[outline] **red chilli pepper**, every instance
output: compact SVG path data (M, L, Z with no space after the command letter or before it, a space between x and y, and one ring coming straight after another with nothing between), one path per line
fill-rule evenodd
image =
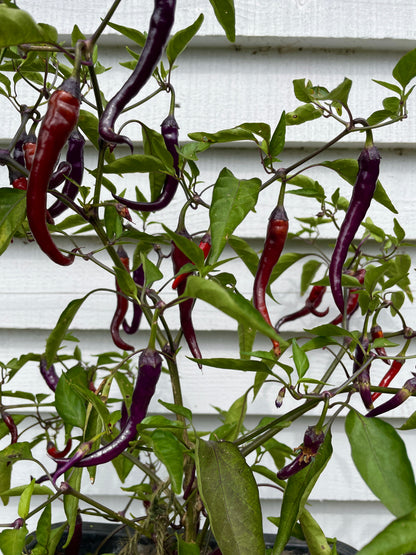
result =
M260 259L253 286L253 301L254 305L261 314L266 322L272 326L266 304L266 292L272 271L278 261L284 246L287 237L288 229L288 219L284 206L278 205L273 211L270 216L263 251ZM279 356L281 352L279 342L272 339L275 355Z
M371 135L368 135L366 145L358 158L359 169L349 206L343 222L342 223L332 256L329 268L329 277L331 289L335 303L342 315L344 312L344 302L341 282L343 265L345 261L350 245L371 203L375 189L379 172L380 160L380 155L378 150L372 142Z
M179 303L180 322L183 335L194 358L200 359L202 356L198 344L192 320L192 312L195 301L192 297ZM188 258L172 241L172 260L174 273L177 274L184 265L192 262ZM185 290L187 277L177 287L178 296L182 296ZM178 233L192 240L190 236L185 229L176 231ZM197 365L202 369L202 364Z
M387 387L391 383L394 378L399 372L403 365L405 361L404 359L395 359L392 363L389 369L385 374L379 383L379 387ZM373 392L371 396L373 402L381 395L381 392Z
M122 293L116 278L117 303L116 308L110 327L111 336L116 346L123 350L129 350L134 351L134 347L126 343L120 336L120 328L128 310L128 300ZM129 270L129 262L128 255L120 245L117 252L121 260L127 271Z
M210 252L211 246L211 236L209 232L206 232L199 243L199 248L203 251L205 260ZM172 289L176 290L179 284L183 282L193 272L187 272L178 275L174 280L172 284Z
M72 264L74 257L73 253L67 256L60 252L53 241L46 224L47 200L48 185L61 150L68 139L78 120L80 101L80 89L78 81L71 76L51 96L48 103L48 108L40 127L35 155L32 168L29 176L27 194L27 216L30 229L41 250L51 258L55 263L66 266Z
M359 307L358 302L359 299L358 288L352 288L348 294L346 311L347 320L349 320ZM361 268L355 275L355 276L362 285L365 277L366 270ZM343 319L343 314L339 314L334 320L332 320L331 324L336 325L342 323Z
M26 138L23 144L23 150L25 162L26 167L29 172L31 171L34 159L36 149L37 145L37 139L34 134L30 133Z
M283 317L278 321L275 328L278 333L280 328L284 323L295 320L304 316L310 313L318 317L324 317L329 313L329 308L323 311L317 311L316 309L320 304L322 302L323 296L326 290L326 286L314 286L311 291L308 298L305 303L304 307L297 311Z
M379 325L376 325L371 328L371 337L373 341L379 338L384 338L384 335L382 329ZM391 364L390 363L387 357L387 354L384 347L376 347L375 350L380 357L385 357L381 359L384 363L389 364Z
M296 458L287 465L278 471L277 478L284 480L295 474L310 464L315 457L320 447L324 441L325 437L324 433L321 431L317 431L315 426L309 426L305 432L303 444L299 447L300 451Z
M6 411L2 411L1 416L3 421L7 427L10 433L11 439L11 444L13 444L17 442L18 438L18 434L17 427L12 416L8 413Z
M61 451L57 450L56 446L52 443L54 442L49 441L47 445L47 452L52 458L57 459L61 459L67 455L70 451L72 447L72 440L73 439L69 438L64 449Z

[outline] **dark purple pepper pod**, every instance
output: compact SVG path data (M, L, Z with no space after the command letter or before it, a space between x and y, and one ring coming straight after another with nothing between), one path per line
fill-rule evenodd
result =
M394 395L387 401L369 411L365 416L368 417L374 417L387 412L396 408L408 399L416 390L416 374L414 374L414 377L407 380L402 388Z
M11 444L17 443L18 437L18 432L17 427L13 418L10 414L5 411L1 411L1 417L2 419L9 431L11 440L10 441Z
M71 164L66 161L61 161L54 173L52 175L48 185L48 190L52 190L56 188L61 184L62 184L65 179L66 175L70 173L72 167Z
M279 392L275 400L275 405L277 409L281 408L281 407L283 404L284 396L285 398L286 388L284 387L282 387Z
M323 431L318 431L315 426L309 426L305 432L303 443L299 448L301 450L295 459L278 471L277 478L284 480L295 474L310 464L316 455L325 438L325 435Z
M59 378L55 370L54 365L52 365L48 368L46 364L46 359L41 357L40 366L40 372L49 388L53 391L55 391L59 380Z
M120 203L133 210L146 211L157 211L162 209L169 205L177 190L179 182L179 157L177 149L178 143L178 125L173 115L169 115L162 123L162 134L166 146L173 159L173 166L175 170L175 176L169 175L166 176L162 192L156 200L151 202L142 202L129 200L114 194L113 197Z
M364 405L368 409L372 409L373 405L370 386L370 363L364 369L354 380L354 385L359 392ZM360 337L360 341L357 345L355 351L355 355L353 367L353 373L356 373L363 365L366 361L369 342L367 336Z
M124 331L128 334L134 334L138 329L141 321L142 315L142 310L139 304L135 303L133 305L133 318L130 326L127 322L125 318L122 323ZM141 263L138 268L133 272L133 280L139 287L143 287L145 282L145 277L143 267Z
M116 120L122 111L126 106L140 91L149 79L156 67L161 57L172 27L174 19L176 4L176 0L155 0L153 13L150 19L148 32L145 44L136 66L133 72L123 86L107 104L99 122L99 133L102 138L109 143L114 143L118 144L127 143L133 151L132 143L129 138L115 133L114 128Z
M74 531L71 539L69 543L65 549L65 555L79 555L82 541L82 534L83 524L82 519L80 514L78 513L76 518Z
M380 160L381 158L378 149L373 145L364 148L360 155L358 160L359 168L348 209L340 229L329 267L329 277L332 294L335 302L342 315L344 312L344 302L341 283L343 266L348 252L349 247L360 225L364 218L371 203L376 186L379 173Z
M57 469L52 476L52 480L55 485L57 479L67 471L76 466L80 466L77 463L83 459L91 449L92 445L91 441L85 442L80 445L72 457L68 459L57 459Z
M62 194L70 200L74 200L77 194L83 178L84 168L84 153L85 139L76 127L70 135L68 141L68 147L66 157L66 161L71 167L68 177L65 181L62 191ZM52 218L54 218L63 213L68 207L61 199L57 199L48 210Z
M133 393L130 411L130 415L120 433L114 440L94 452L78 458L75 462L70 462L75 458L64 460L69 466L63 470L60 467L57 471L60 475L72 466L83 467L93 466L103 464L112 460L123 452L137 436L137 426L147 414L148 407L155 392L162 368L162 357L157 351L151 348L146 348L141 354L139 358L139 368L138 375Z

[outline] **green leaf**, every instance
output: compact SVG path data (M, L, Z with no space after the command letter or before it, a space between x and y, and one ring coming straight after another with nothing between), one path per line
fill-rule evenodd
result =
M184 29L178 31L171 37L169 41L166 50L166 54L171 67L174 63L177 57L184 51L188 44L196 34L200 28L204 19L202 12L193 24Z
M71 540L75 529L78 513L79 499L75 496L69 494L65 495L63 500L65 513L69 527L67 538L63 548L67 547ZM68 472L64 475L73 490L80 491L81 486L82 468L73 468L69 470L70 475L68 479Z
M309 80L306 84L306 80L304 79L297 79L293 80L294 93L296 97L300 102L309 103L314 99L312 83Z
M280 555L285 547L290 537L292 529L297 520L302 513L309 496L317 480L327 464L332 454L331 433L328 432L323 443L319 449L316 456L309 465L289 478L285 490L282 503L280 524L271 555Z
M305 509L304 508L299 518L300 524L311 555L331 555L332 551L325 536L325 535L319 525L313 517L310 512Z
M299 125L304 123L318 118L322 116L322 111L311 104L304 104L295 109L294 111L286 113L285 119L286 121L286 125Z
M73 369L71 369L67 372L62 373L59 379L55 392L55 405L58 413L65 423L82 429L84 427L86 416L86 407L84 399L72 385L74 383L79 383L80 373ZM86 375L84 371L85 378L86 380Z
M270 142L269 151L271 157L276 158L280 154L283 149L285 144L286 126L286 114L284 110L281 115L280 119L273 134Z
M166 408L175 414L177 414L182 416L186 419L191 422L192 420L192 414L191 410L183 406L165 402L159 399L159 403Z
M163 275L159 268L148 258L142 253L141 257L145 279L145 286L149 286L155 282L163 278ZM137 293L137 286L136 288L136 295Z
M0 3L0 48L27 43L34 43L45 42L51 40L52 42L56 40L57 34L56 30L50 26L43 26L36 24L31 15L26 11L9 7Z
M122 220L114 205L106 205L104 209L104 222L108 238L111 240L117 239L123 234L123 229Z
M386 88L395 92L400 95L402 91L401 88L394 84L380 80L372 79L372 81Z
M327 94L325 99L330 100L336 101L345 106L348 102L348 97L352 86L352 82L349 78L344 78L343 82L334 89Z
M249 140L256 141L255 137L252 132L240 127L241 126L237 126L230 129L221 130L214 133L200 132L189 133L188 135L192 140L204 143L214 144L217 143L232 142L236 141Z
M240 359L226 358L211 358L207 359L205 358L203 359L198 359L203 365L211 367L223 369L236 370L248 372L264 372L268 374L273 374L269 369L267 365L261 361Z
M163 226L164 230L179 249L186 257L198 267L202 267L204 264L204 254L202 250L192 240L185 236L172 231L165 226Z
M259 257L254 249L243 239L234 235L233 235L228 238L228 243L231 247L236 253L240 259L247 267L253 276L255 276L257 269L259 261Z
M0 460L0 496L5 507L9 501L9 489L11 484L11 480L12 466L9 462L5 460Z
M177 534L177 539L178 555L200 555L200 549L198 545L194 543L190 543L186 542L178 535Z
M350 184L354 186L358 171L358 161L353 159L337 159L339 160L321 162L320 165L327 167L335 171L345 180ZM397 214L398 213L380 182L378 179L373 197L373 198L392 212Z
M4 449L0 451L0 462L4 461L12 464L20 460L32 460L33 458L31 452L30 444L27 442L18 442L10 445Z
M26 192L18 189L8 188L0 188L0 255L6 250L15 232L24 221L26 214ZM0 11L0 19L1 17L1 9Z
M416 75L416 49L413 49L400 58L396 65L393 69L392 74L394 78L398 81L404 89L408 84Z
M30 484L26 486L20 497L18 508L18 515L25 520L30 510L30 503L34 488L35 484L35 479L33 478Z
M404 230L399 223L395 217L394 219L394 232L399 242L403 241L403 240L405 237L405 232Z
M299 378L302 379L309 367L309 361L306 354L298 344L295 338L292 341L292 348L293 358L297 372Z
M134 42L136 42L139 46L144 47L146 40L146 35L136 29L128 27L123 26L112 22L108 22L108 25L112 28L118 31L126 37Z
M234 0L209 0L212 6L217 20L223 28L226 34L227 38L230 42L235 42L235 15Z
M260 122L248 122L240 124L241 128L249 131L256 135L260 136L262 138L268 143L270 140L270 134L271 132L270 127L268 124Z
M161 160L151 155L146 155L134 154L119 158L108 164L103 167L104 173L116 174L133 173L145 173L171 169L164 164Z
M377 110L372 113L367 119L366 117L368 125L376 125L380 123L393 115L390 110L387 110L383 109L384 110Z
M183 468L183 459L185 448L182 443L178 440L174 434L166 430L155 430L151 435L154 452L157 457L166 467L170 477L172 484L173 491L178 495L182 490Z
M295 263L309 254L297 253L283 253L280 257L272 272L269 282L269 286L282 274L290 267Z
M51 504L48 504L42 512L37 525L36 532L36 547L43 547L45 550L46 555L50 544L51 520Z
M252 304L252 303L240 295L224 287L213 281L206 280L197 276L188 276L186 287L184 294L191 297L201 299L215 307L240 323L256 329L272 339L279 340L279 338L273 327L266 323L262 316Z
M249 180L240 180L233 176L224 175L221 173L214 186L210 211L210 215L211 237L212 245L209 257L210 264L217 261L229 237L250 211L255 207L260 189L261 182L257 177Z
M416 537L415 533L416 523L416 508L407 514L393 521L381 532L377 535L356 554L359 555L389 555L400 555L412 553L416 551Z
M97 117L92 113L86 110L80 109L78 121L78 126L98 151L99 149L99 139L98 126L99 122ZM111 153L109 149L106 149L105 160L108 162L114 161L115 157L113 153Z
M403 516L416 507L416 486L411 464L407 455L405 444L396 431L391 425L378 418L366 418L352 409L346 417L345 428L350 443L353 461L365 483L387 508L397 517Z
M258 488L254 479L252 472L236 446L228 441L221 442L207 441L198 438L196 449L196 460L198 483L200 493L209 517L214 536L223 555L265 555L265 546L263 537L261 511Z
M245 326L241 324L238 324L238 328L239 346L240 356L241 360L249 360L251 355L247 354L252 350L255 339L256 333L252 328Z
M310 260L303 265L301 277L301 296L305 293L313 280L317 272L321 265L321 262L314 260Z
M3 554L12 555L22 555L26 541L26 537L28 533L26 526L24 526L19 529L4 530L0 533L0 550ZM1 18L1 10L0 12L0 20Z

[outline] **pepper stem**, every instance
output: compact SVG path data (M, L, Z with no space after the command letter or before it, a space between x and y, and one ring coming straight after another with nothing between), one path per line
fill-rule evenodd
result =
M372 130L371 129L367 129L366 131L366 135L365 148L367 148L367 149L374 146Z

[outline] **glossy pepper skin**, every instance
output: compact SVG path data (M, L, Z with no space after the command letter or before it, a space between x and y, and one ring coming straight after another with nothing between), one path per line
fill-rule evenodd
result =
M85 139L76 127L70 135L68 141L68 147L66 157L66 162L71 165L68 177L65 181L62 191L62 194L70 200L74 200L79 190L77 185L81 185L84 171L84 151ZM68 207L62 200L58 199L50 206L48 210L51 217L54 218L63 213Z
M128 299L121 294L121 290L116 278L117 304L116 309L111 322L110 329L111 334L114 344L121 349L134 351L134 347L126 343L120 336L120 328L127 312L128 308ZM129 270L129 262L128 255L120 245L117 252L126 270Z
M280 318L275 327L276 331L278 332L280 328L284 323L295 320L304 316L310 313L318 317L323 317L327 315L329 311L329 308L323 311L316 311L317 308L321 303L326 290L326 286L313 286L308 298L305 303L304 307L302 309Z
M346 259L349 247L360 225L366 214L372 200L379 174L380 156L378 149L373 145L363 148L358 160L359 169L353 190L349 206L340 230L332 256L329 268L329 277L332 294L336 305L342 314L344 313L344 302L341 282L343 265Z
M272 326L266 304L266 292L272 271L279 259L287 237L289 222L284 206L278 205L273 211L270 216L263 251L260 259L253 286L253 301L254 305L261 314L266 322ZM273 347L276 355L280 356L280 347L277 341L273 339Z
M153 12L149 23L149 27L146 41L139 59L133 72L125 83L112 99L109 100L99 122L99 133L102 138L109 143L114 143L118 144L125 143L132 149L131 141L126 137L115 133L114 128L116 120L122 111L126 106L140 91L151 76L159 61L173 24L174 20L176 4L176 0L155 0Z
M190 298L183 301L179 304L180 323L183 335L194 358L202 358L192 320L192 312L195 301L195 299ZM177 274L184 265L192 262L188 258L172 241L172 260L174 273ZM177 287L178 296L182 296L186 287L186 278ZM176 231L190 240L192 239L186 230ZM200 368L202 368L202 364L198 364Z
M380 387L388 387L392 381L399 372L404 364L405 359L394 359L389 369L385 374L378 385ZM375 400L381 395L381 392L373 392L371 396L373 402Z
M296 458L287 465L278 471L277 478L284 480L295 474L310 464L316 455L325 438L323 431L317 431L314 426L309 426L306 431L304 437L303 444L299 447L300 451Z
M70 451L72 447L72 440L73 439L69 438L63 450L59 451L53 443L53 442L49 441L47 445L47 452L50 457L59 459L65 457Z
M370 334L371 332L371 337L373 341L379 338L384 338L384 335L382 329L379 325L374 325L371 329ZM384 347L376 347L375 350L380 357L384 357L381 359L384 363L389 364L391 364L390 363L387 357L387 354Z
M374 417L394 409L396 408L408 399L416 390L416 376L414 373L414 377L407 380L401 389L387 401L369 411L365 416L368 417Z
M27 179L21 172L16 169L9 166L8 168L9 172L9 178L11 186L14 188L25 190L27 189ZM26 132L23 132L17 141L14 147L13 152L13 159L17 162L22 166L25 167L25 159L24 155L23 146L27 136Z
M354 384L357 389L366 408L371 410L372 406L372 398L370 388L370 363L354 380ZM367 336L362 336L356 347L353 368L353 373L357 372L366 361L367 353L369 346L369 341Z
M210 252L211 246L211 236L209 232L206 232L199 243L199 248L203 251L205 260ZM180 283L186 280L189 275L191 275L191 272L187 272L178 275L174 280L172 284L172 289L177 289Z
M65 81L58 90L54 91L49 100L47 111L42 122L39 132L36 150L32 168L29 176L27 194L27 219L34 238L43 252L48 255L51 260L60 265L66 266L72 264L74 260L74 253L67 256L58 250L50 234L46 224L47 200L48 185L60 152L78 121L80 102L80 87L76 79L71 77Z
M11 445L17 442L18 438L18 434L17 427L12 416L8 413L6 411L2 411L1 413L1 417L2 419L9 431L11 440L10 441Z
M359 299L359 294L357 293L358 289L356 288L351 288L348 295L347 299L347 303L346 312L347 320L349 320L359 307L358 303ZM355 275L355 276L362 285L365 277L366 270L361 268ZM341 313L333 320L332 320L331 324L336 325L342 323L343 319L343 313Z
M141 321L142 315L142 310L139 304L135 302L133 305L133 317L130 326L124 317L122 324L124 331L128 334L134 334L138 329ZM145 282L145 277L143 267L140 263L138 268L133 272L133 280L139 287L143 287Z
M54 365L50 365L48 369L46 362L46 359L42 358L40 362L40 370L41 374L49 388L53 391L55 391L59 380L59 378L55 370Z
M103 464L112 460L123 452L136 437L137 433L136 427L143 419L147 413L148 407L153 396L161 373L162 365L162 357L158 352L151 348L147 348L140 354L138 375L132 397L132 402L130 408L130 415L127 419L119 435L108 444L76 461L72 466L83 467L88 467Z
M157 211L162 209L169 205L175 194L178 187L179 179L179 156L176 148L178 145L178 125L173 115L169 115L162 123L161 128L163 138L167 149L173 159L173 165L175 172L175 176L169 175L166 176L162 192L156 200L152 202L142 202L130 200L124 198L113 194L113 197L120 203L133 210L146 211Z

